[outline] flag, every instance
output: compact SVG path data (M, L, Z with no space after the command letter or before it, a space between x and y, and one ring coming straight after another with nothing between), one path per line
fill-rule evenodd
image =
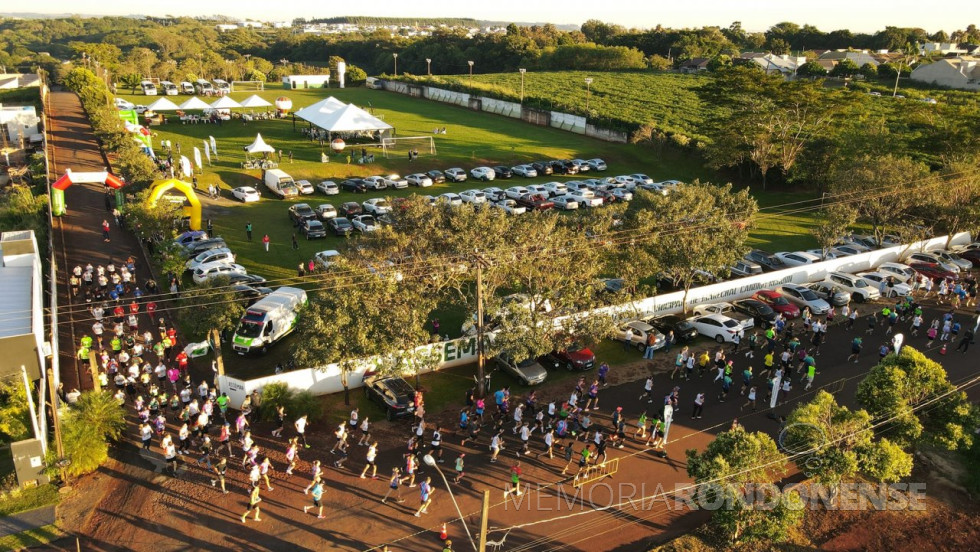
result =
M180 166L184 177L190 177L193 173L191 163L187 156L181 156L180 161Z
M211 160L210 147L208 142L203 140L204 146L205 157L206 157L208 161L210 167L211 164Z
M213 136L209 136L211 148L217 159L218 152L217 150L215 138Z
M202 163L202 159L200 150L198 147L194 147L194 158L195 164L198 170L200 170L203 168Z

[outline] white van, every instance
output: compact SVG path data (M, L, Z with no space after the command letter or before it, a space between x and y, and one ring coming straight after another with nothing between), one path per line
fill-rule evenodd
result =
M201 95L210 95L214 94L214 89L211 83L204 79L197 79L194 84L195 93Z
M180 93L188 95L192 95L195 93L195 89L194 85L190 82L186 81L181 81L179 84Z
M141 87L144 95L149 96L155 96L158 94L156 86L153 82L148 80L141 81Z
M178 95L179 91L176 85L169 81L160 81L160 88L166 96L174 96Z
M255 351L266 352L269 346L280 340L295 329L299 312L307 303L307 296L304 290L291 287L282 287L249 307L242 317L233 337L232 347L240 356Z
M299 196L299 191L293 178L284 171L280 169L266 169L263 174L263 181L266 187L272 192L282 198Z
M383 88L381 79L373 77L367 77L365 82L365 86L370 89L381 89Z
M231 92L230 86L228 82L220 79L213 79L214 90L220 95L225 95Z

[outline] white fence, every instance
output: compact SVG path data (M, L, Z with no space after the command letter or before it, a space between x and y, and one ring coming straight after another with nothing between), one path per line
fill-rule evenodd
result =
M824 280L830 272L838 271L851 273L869 270L885 262L896 262L910 252L938 249L951 245L960 245L971 243L970 233L960 233L949 240L947 236L933 238L911 244L873 251L866 253L739 279L693 288L688 293L687 304L689 308L708 303L746 298L758 291L789 283L803 283ZM335 363L320 369L308 368L252 380L243 380L227 376L219 377L220 388L228 394L234 404L240 404L246 395L270 383L284 382L297 391L308 390L318 395L342 391L340 369ZM661 315L676 314L684 311L683 290L642 299L629 304L601 308L591 312L610 314L618 318L630 318L635 316L652 314ZM436 369L447 368L474 362L476 358L476 337L465 337L457 339L423 346L416 350L440 355ZM383 363L390 363L390 359L377 357L360 361L357 369L348 376L349 388L361 387L364 372Z

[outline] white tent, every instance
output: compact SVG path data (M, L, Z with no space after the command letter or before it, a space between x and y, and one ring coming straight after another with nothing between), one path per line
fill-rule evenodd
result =
M180 104L179 108L182 110L199 110L208 109L212 107L202 100L195 96Z
M180 109L180 107L170 100L166 98L160 98L147 106L147 110L152 111L175 111Z
M261 136L261 134L257 134L255 140L249 145L244 147L245 151L250 154L257 153L272 153L276 151L274 148L265 143L265 142Z
M253 95L240 102L241 107L247 108L268 107L272 105L272 104L261 97L257 95Z
M348 104L344 107L322 117L312 118L304 118L319 127L331 132L349 132L382 131L392 130L393 127L352 104Z
M317 121L322 120L331 114L347 106L341 101L332 96L325 99L298 110L294 114L300 118L308 121L318 126Z
M243 106L228 96L223 96L211 104L210 107L214 109L225 109L240 108Z

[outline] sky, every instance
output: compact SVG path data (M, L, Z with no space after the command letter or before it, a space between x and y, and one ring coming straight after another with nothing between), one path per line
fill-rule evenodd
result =
M631 28L650 28L659 25L676 28L714 25L726 27L734 21L741 21L743 29L762 32L774 24L785 21L814 25L824 31L846 28L854 32L874 32L887 26L920 27L931 33L942 29L948 33L976 22L971 20L967 10L909 0L829 0L808 3L767 0L667 0L560 0L499 0L476 2L456 2L444 0L378 0L362 3L324 2L320 0L292 0L284 3L250 0L168 0L161 2L107 2L103 0L45 0L42 5L30 6L37 13L72 13L90 15L164 15L197 16L224 14L265 21L288 21L298 17L375 16L404 17L465 17L483 20L567 24L580 24L589 19L597 19Z

